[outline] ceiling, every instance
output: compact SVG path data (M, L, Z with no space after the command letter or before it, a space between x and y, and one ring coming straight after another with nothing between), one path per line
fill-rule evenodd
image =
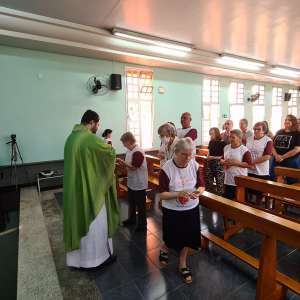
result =
M200 50L218 53L229 53L264 61L271 65L282 65L300 69L300 0L190 0L186 1L180 0L92 0L85 1L81 0L53 0L49 1L41 0L0 0L0 6L58 19L102 29L117 27L148 34L181 42L190 43Z

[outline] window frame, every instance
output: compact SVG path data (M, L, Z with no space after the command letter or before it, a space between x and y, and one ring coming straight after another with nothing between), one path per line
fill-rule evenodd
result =
M299 90L297 89L289 89L289 93L291 93L291 98L289 102L288 100L288 114L292 114L296 116L297 118L298 114L298 110L299 94ZM296 109L296 114L293 114L293 109ZM293 103L293 101L295 98L295 103Z
M125 92L126 106L125 104L126 114L126 130L130 132L129 123L129 102L137 102L139 106L139 143L138 141L139 146L145 150L150 149L152 149L154 145L154 90L153 88L151 92L152 96L151 100L142 99L139 97L136 99L129 99L128 94L128 78L127 74L129 71L143 73L141 72L147 73L151 73L152 75L151 82L152 80L152 88L153 86L154 76L154 72L152 69L146 68L141 68L126 66L125 69L125 88L126 86ZM151 136L150 147L143 147L142 142L141 133L141 127L142 129L141 122L142 122L141 117L141 111L140 109L141 101L147 101L151 102L151 130L150 128ZM138 77L138 80L140 80L140 77ZM137 136L133 133L135 137Z
M229 112L229 119L233 121L234 128L238 128L239 124L234 124L234 122L235 118L232 118L231 112L231 108L235 106L243 106L243 116L240 116L239 119L241 119L245 117L245 83L242 81L236 80L234 80L230 82L228 94ZM237 103L236 101L234 102L231 101L231 86L233 83L237 84L237 88L236 95ZM238 94L239 87L238 87L241 83L243 86L243 93L242 102L238 102L239 97Z
M209 119L204 117L204 106L209 106L211 111L212 106L218 105L218 124L215 126L219 127L220 119L220 80L216 78L210 77L204 77L206 78L202 78L202 106L201 111L202 115L201 126L201 144L205 144L209 142L209 136L207 141L205 140L204 136L204 122L209 122L210 124L210 128L209 127L208 132L211 127L211 123L212 121L211 114ZM210 81L209 96L210 99L209 102L205 102L204 99L204 81ZM216 83L217 81L217 102L212 101L214 97L213 95L215 91L212 89L214 80Z
M283 91L284 91L282 87L276 86L272 86L272 90L271 107L271 112L270 127L271 131L275 134L278 130L276 130L273 126L272 120L273 118L273 108L280 108L281 110L281 114L280 125L279 129L281 128L282 124L283 112L284 114L283 107ZM274 89L278 90L277 91L276 99L276 103L274 104L275 101L273 101L274 95ZM281 97L280 102L278 102L279 96L278 97L278 92L279 88L281 91Z
M264 115L264 117L260 120L258 121L262 121L265 120L266 115L265 100L265 85L257 83L253 85L252 85L251 89L251 93L252 95L257 93L257 91L260 95L260 96L257 103L256 101L252 103L252 125L253 127L256 122L256 120L254 123L254 109L256 108L263 107ZM260 99L262 94L263 95L263 99L261 102ZM254 89L254 87L258 87L256 92ZM263 88L263 93L262 93L261 89L262 90Z

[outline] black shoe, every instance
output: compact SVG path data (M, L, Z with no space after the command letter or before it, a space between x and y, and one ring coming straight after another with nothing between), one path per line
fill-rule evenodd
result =
M129 226L137 224L136 223L134 220L128 219L122 222L123 226Z
M145 226L139 226L141 225L137 226L135 229L135 232L146 232L147 231L147 227Z

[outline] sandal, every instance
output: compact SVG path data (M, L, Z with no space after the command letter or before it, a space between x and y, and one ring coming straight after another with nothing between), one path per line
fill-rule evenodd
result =
M188 284L192 283L192 275L190 270L187 266L186 268L181 268L180 271L181 276L184 283Z
M159 259L159 260L162 265L167 265L168 263L168 253L163 251L164 250L160 250Z

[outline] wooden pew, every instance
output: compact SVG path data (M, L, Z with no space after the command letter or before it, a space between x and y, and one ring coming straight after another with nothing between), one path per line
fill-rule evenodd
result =
M246 198L244 194L246 188L250 188L261 192L267 197L271 198L275 201L275 205L271 213L278 214L284 214L286 205L292 206L300 208L300 187L277 182L263 180L250 177L239 176L236 181L238 186L237 191L237 201L241 201ZM292 219L298 222L300 221L296 219ZM291 218L287 216L283 217Z
M274 172L275 170L275 174L277 177L277 181L280 182L284 182L284 177L289 177L297 179L299 182L300 180L300 169L291 168L281 167L275 167Z
M267 211L273 214L282 216L293 221L298 221L295 219L281 214L283 213L282 206L285 204L294 205L292 206L300 207L300 187L293 186L285 184L260 179L246 176L235 176L235 182L237 186L236 195L236 201L242 203L252 206L250 203L246 202L246 189L250 189L258 191L267 194L271 194L272 192L273 197L276 197L276 204L274 210L270 210L259 208L261 210ZM228 238L244 228L244 223L238 223L231 225L229 225L228 221L225 217L224 222L224 239L227 240Z
M207 156L208 154L208 149L198 148L196 148L196 151L197 155L202 155Z
M270 207L272 202L272 206L274 206L276 211L280 213L284 213L286 211L286 207L289 206L295 206L299 208L300 208L300 202L295 202L288 198L275 195L274 193L265 193L263 194L266 200L267 205ZM277 182L284 183L284 178L286 177L290 177L296 179L300 181L300 170L298 169L282 167L275 167L274 171L277 178ZM300 182L295 183L290 186L300 186Z
M160 160L158 157L151 155L146 154L145 156L147 161L148 175L148 181L151 185L158 186L159 184L158 179L159 173L154 171L156 170L154 169L159 169L160 167Z
M285 275L277 271L277 249L276 245L278 240L295 247L300 248L300 224L285 219L252 207L240 202L232 201L208 192L204 192L199 198L200 204L222 215L261 233L264 237L259 261L252 257L246 253L214 235L206 231L200 232L203 240L202 246L206 247L210 241L223 248L245 262L252 267L258 270L258 276L256 288L256 300L267 300L265 299L279 300L283 299L288 289L300 294L300 283Z

